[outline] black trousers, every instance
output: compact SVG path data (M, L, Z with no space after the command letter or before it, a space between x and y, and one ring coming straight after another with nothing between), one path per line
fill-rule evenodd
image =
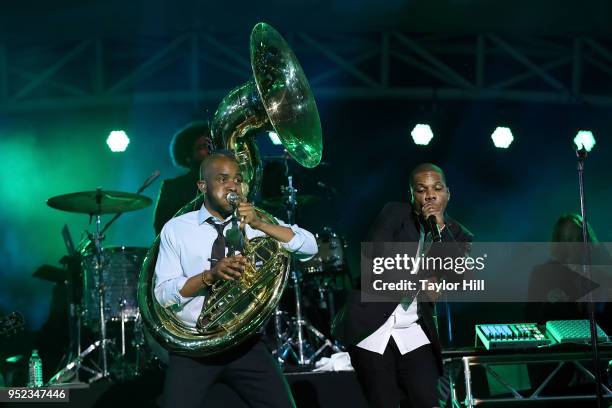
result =
M349 352L358 381L371 408L397 408L400 404L400 389L407 395L413 408L430 408L439 406L438 402L437 387L439 375L435 357L430 345L425 345L403 355L399 351L392 337L382 355L354 346L350 347Z
M223 382L231 388L251 407L261 407L280 408L295 407L289 387L279 367L259 337L251 340L235 349L213 358L192 358L170 353L169 363L164 386L163 407L199 408L203 406L207 392L214 383Z

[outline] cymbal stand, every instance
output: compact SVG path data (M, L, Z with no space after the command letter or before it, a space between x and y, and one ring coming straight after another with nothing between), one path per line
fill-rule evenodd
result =
M314 281L317 285L317 293L319 297L319 309L327 309L330 320L329 322L331 327L332 320L335 315L335 303L334 290L331 286L331 279L327 277L322 277L324 278Z
M102 374L93 380L94 381L100 378L105 378L109 376L108 366L107 345L108 342L106 328L105 305L105 290L103 274L104 266L104 259L102 251L101 242L104 238L101 232L100 226L101 224L101 210L95 216L96 233L93 238L94 245L95 245L96 269L98 276L99 313L100 323L100 332L101 336L100 340L102 367ZM100 188L98 188L98 193L96 197L96 201L99 206L101 206L102 193Z
M81 312L76 300L75 289L76 282L78 275L73 269L74 267L72 258L64 261L68 268L72 273L68 282L69 288L68 292L69 296L69 310L68 310L70 330L70 344L69 349L66 355L67 364L55 374L52 377L46 385L52 385L61 383L65 384L64 380L67 379L70 372L74 372L74 376L70 376L70 384L83 384L78 376L81 369L92 374L98 374L94 370L82 364L83 358L92 351L83 354L81 346Z
M101 338L90 345L81 352L81 320L79 317L77 332L77 356L49 380L48 384L62 384L68 372L76 369L76 380L79 381L78 373L81 369L93 375L89 380L90 383L109 376L108 365L107 345L111 340L107 338L105 314L105 289L103 279L104 259L102 251L101 243L104 238L100 228L101 222L101 209L95 214L91 214L90 217L95 217L95 221L96 231L93 235L88 233L90 241L93 242L95 250L95 268L98 275L98 284L100 328ZM97 366L93 369L82 364L83 359L98 347L100 348L101 368ZM101 207L102 193L99 187L96 199L97 205Z
M277 348L274 352L278 361L281 365L285 363L288 354L291 353L297 361L304 361L303 352L303 331L301 327L298 328L298 337L299 351L297 355L291 345L293 337L282 330L282 322L283 316L287 314L277 307L274 313L274 325ZM287 161L287 154L284 155L285 170L288 180L288 186L281 186L281 190L287 201L286 209L287 213L287 223L292 224L295 216L296 196L297 191L293 186L293 181L292 177L289 173ZM296 293L296 310L301 309L300 295ZM295 268L291 264L291 277L295 279Z
M143 364L146 359L146 351L144 348L145 342L141 318L138 312L134 323L132 344L135 348L136 364L134 375L137 376L141 374Z
M282 364L292 344L297 345L297 353L292 350L299 366L307 366L313 363L316 357L328 347L338 352L342 351L304 318L302 310L302 304L299 274L292 259L291 266L291 278L293 283L295 307L295 318L293 319L293 333L288 336L287 340L283 342L282 335L278 330L280 326L279 321L275 320L275 324L277 331L277 342L280 346L276 353L278 359ZM282 192L286 199L286 204L287 222L291 225L295 223L297 204L297 190L293 184L293 176L290 174L286 155L285 162L285 173L288 184L282 187ZM323 344L320 348L313 352L306 351L314 349L306 340L304 334L306 329L319 339ZM279 320L280 316L278 309L274 318Z

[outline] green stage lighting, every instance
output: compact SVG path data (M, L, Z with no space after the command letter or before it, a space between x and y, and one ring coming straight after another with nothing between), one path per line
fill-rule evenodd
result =
M496 148L500 148L507 149L510 145L513 142L514 138L511 131L509 127L497 127L492 134L491 137Z
M5 361L12 364L17 363L23 359L23 355L13 355L15 356L8 357Z
M111 131L106 141L107 144L112 152L124 152L129 144L130 140L124 130L115 130Z
M428 145L431 140L432 140L433 136L433 132L428 124L417 124L411 132L412 139L416 145Z
M576 135L573 141L579 151L583 148L589 153L595 145L596 141L592 132L588 130L579 130Z

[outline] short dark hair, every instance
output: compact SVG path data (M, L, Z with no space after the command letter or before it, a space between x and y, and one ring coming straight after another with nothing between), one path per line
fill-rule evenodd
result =
M414 186L414 176L417 174L429 171L437 172L441 177L445 184L446 182L445 173L440 167L434 164L430 163L421 163L414 168L411 172L409 177L410 187L413 188Z
M203 121L192 121L180 130L174 135L170 145L170 153L174 166L190 169L189 160L193 153L193 143L201 136L205 136L211 138L209 126L207 122Z
M200 165L199 176L200 180L205 180L205 170L211 163L220 158L228 158L234 161L236 161L235 155L233 151L228 149L220 149L213 152L213 153L204 158L204 159Z

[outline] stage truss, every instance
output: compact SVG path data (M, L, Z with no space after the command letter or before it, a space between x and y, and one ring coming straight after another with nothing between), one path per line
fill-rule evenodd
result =
M506 37L492 34L470 35L417 34L394 31L334 34L285 33L291 46L303 65L317 98L348 99L452 100L506 101L612 107L612 43L590 37L552 36L544 37ZM56 44L0 44L0 113L90 107L111 107L133 104L160 104L216 102L227 93L228 89L251 78L247 41L244 36L190 32L167 38L95 38Z

